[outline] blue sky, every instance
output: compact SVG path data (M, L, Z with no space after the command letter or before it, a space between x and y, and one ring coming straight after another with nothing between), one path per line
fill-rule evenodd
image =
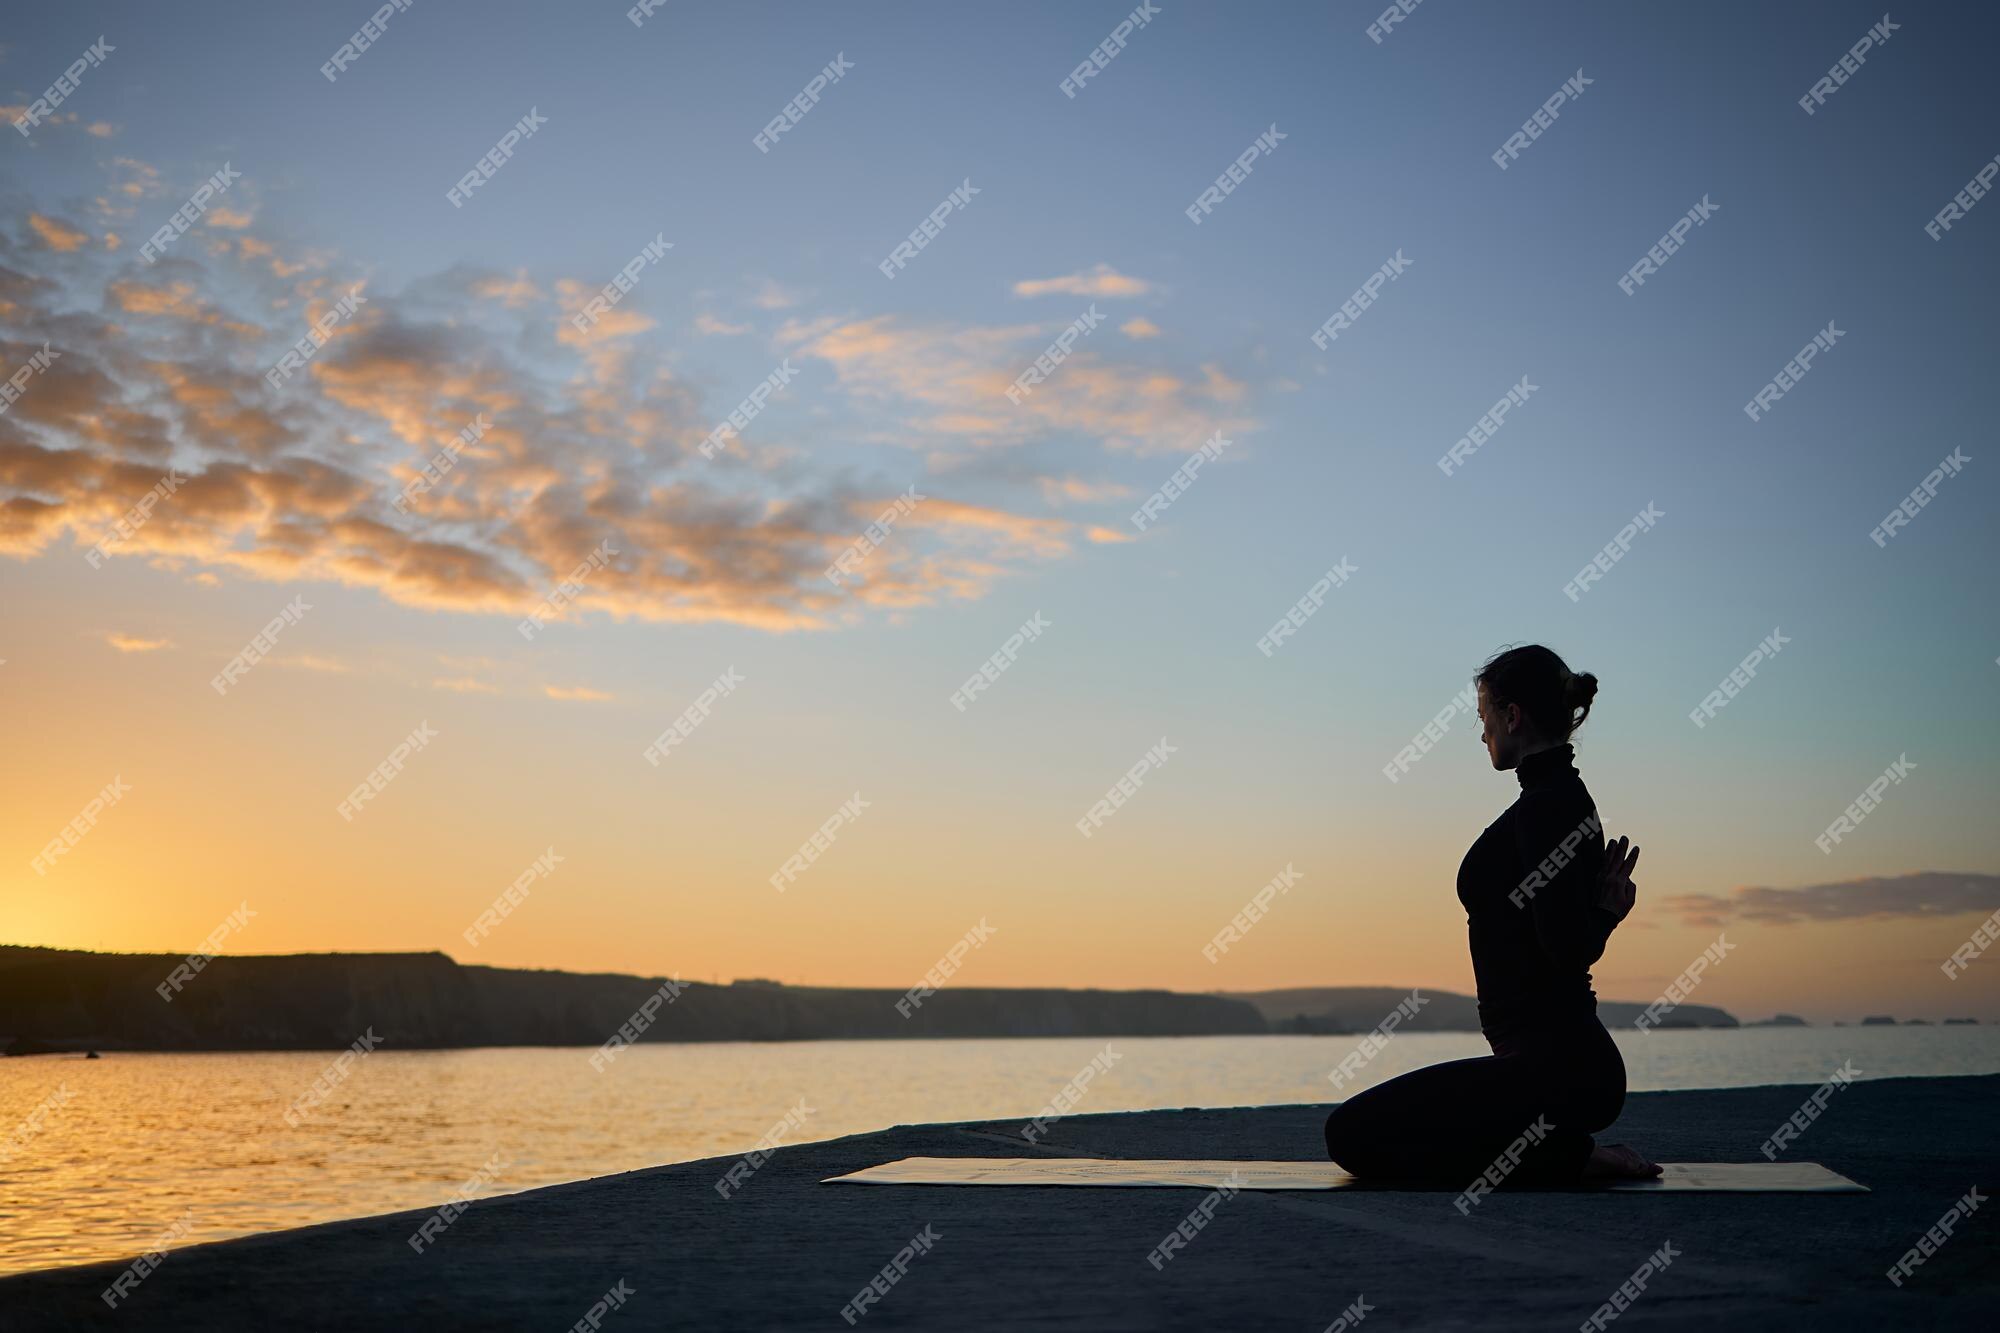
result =
M461 918L526 855L484 849L506 827L579 847L571 920L495 940L493 960L878 982L914 974L994 903L1021 921L980 980L1197 986L1465 980L1450 873L1514 783L1488 771L1467 718L1399 784L1380 769L1501 645L1540 640L1603 682L1578 752L1610 826L1648 848L1624 994L1673 974L1709 937L1657 899L1963 871L1993 908L2000 637L1987 423L1999 206L1985 204L1935 242L1923 226L1998 149L1992 15L1975 5L1915 9L1812 116L1796 100L1883 15L1852 4L1679 7L1422 5L1377 45L1371 5L1166 6L1075 99L1057 90L1125 6L665 6L635 29L621 5L414 4L333 84L318 73L369 6L43 9L4 39L0 102L24 106L101 33L117 49L60 108L78 119L0 141L6 268L54 284L4 334L10 367L52 330L126 386L181 348L243 401L316 303L363 282L371 311L273 410L291 424L261 455L178 424L176 460L306 458L380 487L469 413L448 372L532 401L504 478L468 482L465 521L404 534L487 553L519 584L467 594L442 575L274 560L293 529L204 527L189 504L101 571L76 557L118 505L94 488L81 518L10 533L0 584L28 622L62 627L6 652L17 707L72 722L36 735L77 768L7 823L24 860L116 766L172 774L175 754L227 752L283 729L311 813L225 763L168 815L108 821L63 869L185 905L114 929L88 894L58 897L22 870L23 933L48 942L151 947L205 931L279 857L370 879L396 908L366 921L279 899L272 944L449 948ZM1934 965L1984 914L1883 888L1880 916L1770 927L1768 1006L1834 979L1800 970L1824 929L1881 965L1880 1002L1943 1010ZM656 513L685 491L710 507L669 536L714 551L728 591L705 595L663 556L530 646L513 623L604 531L647 543L564 489L582 477ZM369 829L324 828L324 806L427 709L460 743ZM1288 859L1319 871L1285 938L1221 976L1197 946ZM200 699L214 667L298 590L324 605L285 647L342 670L263 673L229 700ZM763 878L857 783L883 797L823 871L823 902L773 901ZM884 578L831 596L817 565L911 484L937 503L879 553ZM649 321L580 347L559 340L568 314L659 232L675 244L618 308ZM754 683L689 741L680 771L634 770L636 751L730 664ZM139 266L137 243L226 159L243 179L162 266ZM1102 836L1081 841L1073 820L1163 733L1186 748ZM1021 412L995 393L1093 301L1107 320ZM685 451L787 356L799 376L713 467ZM965 715L944 698L1035 611L1055 626ZM1812 839L1900 753L1919 771L1831 857ZM1220 425L1233 446L1143 535L1129 513ZM1775 627L1795 641L1707 728L1686 714ZM1343 556L1360 572L1272 659L1254 641ZM531 106L550 121L460 210L444 193ZM1867 534L1956 446L1974 460L1884 550ZM1523 376L1538 391L1455 476L1435 460ZM229 801L261 811L261 833L220 864L159 879L190 836L230 845ZM1844 336L1760 422L1741 408L1829 320ZM893 282L876 264L963 180L980 191ZM854 66L767 155L750 140L838 52ZM1560 590L1649 501L1665 515L1580 601ZM1199 227L1182 210L1272 124L1286 136ZM1308 336L1394 254L1411 267L1326 351ZM1489 155L1579 68L1592 82L1504 172ZM1617 278L1703 198L1718 209L1634 295ZM43 450L121 448L18 415L14 429ZM200 302L263 331L212 347ZM114 283L189 290L141 314ZM111 632L171 646L105 658ZM496 538L508 486L532 517ZM619 430L588 422L593 393L618 404ZM1075 292L1020 296L1015 284L1069 278ZM773 535L771 514L796 514L810 541ZM565 707L548 685L610 696ZM1108 271L1137 294L1087 294Z

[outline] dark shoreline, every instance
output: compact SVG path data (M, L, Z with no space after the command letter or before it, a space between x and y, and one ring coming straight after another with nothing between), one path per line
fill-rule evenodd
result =
M674 1042L1272 1035L1357 1035L1375 1030L1413 990L1381 987L1326 987L1235 993L939 985L934 991L790 986L749 980L720 985L657 977L511 969L462 964L441 953L379 954L218 955L193 968L177 955L106 954L0 945L0 1050L13 1040L64 1050L137 1051L339 1050L371 1031L388 1048L444 1050L499 1046L594 1047L614 1038ZM1478 1031L1477 1007L1470 995L1419 987L1425 1003L1398 1025L1401 1031ZM1669 1013L1663 1027L1737 1027L1737 1019L1720 1009L1689 1003ZM1608 1027L1631 1026L1643 1004L1605 1000L1598 1009Z
M1189 1040L1218 1035L1246 1038L1309 1039L1367 1036L1359 1029L1321 1032L1183 1033L984 1034L924 1035L902 1038L850 1037L787 1038L783 1037L713 1037L678 1042L667 1040L640 1043L651 1045L712 1045L735 1044L770 1046L830 1042L943 1042L1099 1040ZM319 1053L348 1048L346 1043L339 1047L303 1046L126 1047L103 1045L0 1055L2 1059L79 1059L94 1051L103 1055L276 1054ZM425 1053L494 1050L596 1050L599 1045L568 1042L495 1042L470 1045L407 1045L380 1049ZM1717 1031L1756 1031L1773 1027L1767 1024L1741 1024L1734 1027L1661 1026L1651 1030L1654 1037ZM1432 1028L1414 1035L1481 1035L1476 1029ZM1898 1026L1984 1026L1979 1024L1904 1024ZM1780 1030L1826 1031L1830 1028L1791 1029L1780 1026Z

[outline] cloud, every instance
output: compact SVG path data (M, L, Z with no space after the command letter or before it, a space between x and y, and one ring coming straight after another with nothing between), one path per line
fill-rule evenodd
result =
M207 225L224 229L241 230L250 226L254 219L253 215L248 211L221 205L209 209L203 219Z
M114 190L131 198L146 197L160 192L161 188L158 170L140 160L124 157L113 159L113 166L124 173L127 178L113 185Z
M438 678L431 683L434 688L460 693L501 694L500 687L490 682L468 677Z
M633 309L614 309L600 315L580 329L571 319L564 319L558 327L557 339L562 344L577 347L582 347L636 335L654 328L657 322Z
M86 128L88 134L100 138L108 138L114 136L118 131L119 127L107 122L100 121L91 123Z
M47 248L60 252L72 252L82 247L89 239L87 233L58 219L31 212L28 216L28 225Z
M1062 554L1068 549L1069 523L1060 520L1025 516L994 508L939 498L922 500L900 523L905 526L935 528L955 537L967 533L992 535L1005 547L1044 557Z
M847 566L843 586L856 601L876 607L903 609L929 604L941 597L971 599L983 596L1014 563L1059 559L1073 551L1074 525L1063 520L1022 515L987 506L929 496L895 521L888 539L866 551L858 565ZM847 523L857 535L884 510L877 501L850 504ZM844 541L828 555L829 562L849 545Z
M698 315L696 321L696 329L704 335L717 336L737 336L750 332L750 326L730 324L705 312Z
M552 685L544 685L544 692L550 699L568 701L583 701L594 702L611 701L614 695L583 686L567 687Z
M1133 533L1101 526L1091 526L1086 533L1087 539L1094 544L1117 544L1130 542L1136 539Z
M800 304L802 299L798 294L782 286L773 280L766 279L751 299L753 304L762 309L771 310L788 309Z
M1132 339L1139 340L1159 337L1162 331L1158 325L1143 317L1136 317L1119 326L1120 331Z
M776 632L838 628L878 609L889 613L981 596L1010 575L1070 557L1102 537L1068 520L935 493L869 556L858 580L834 586L823 571L909 483L836 470L764 423L771 446L704 460L697 449L725 408L677 373L654 332L625 329L567 344L544 296L564 282L455 267L393 289L375 288L293 377L274 386L264 373L358 278L338 255L309 252L287 264L256 223L143 267L129 250L79 249L63 274L20 272L0 241L0 364L20 365L47 340L62 355L0 418L0 555L26 560L95 544L167 478L179 478L134 531L106 543L112 557L146 560L203 583L238 579L365 588L402 607L519 619L605 541L620 554L584 581L563 610L570 619L737 624ZM1096 433L1112 448L1188 448L1226 415L1217 380L1072 360L1025 412L1005 402L1004 385L1051 336L1045 323L982 330L800 315L787 336L836 369L831 393L856 412L859 438L925 447ZM390 501L475 418L489 427L406 512ZM117 158L102 211L164 191L150 166ZM446 667L446 681L487 675Z
M1012 290L1016 297L1031 297L1054 294L1109 298L1128 298L1142 295L1153 289L1146 281L1120 274L1108 264L1100 263L1089 270L1053 278L1016 281Z
M328 674L346 674L352 670L349 666L336 660L328 659L306 654L301 654L275 660L281 665Z
M1072 475L1059 478L1046 476L1037 479L1045 501L1053 505L1068 503L1098 503L1125 497L1131 494L1131 488L1122 484L1106 482L1089 482Z
M150 639L133 636L118 632L112 632L106 635L106 642L120 653L146 653L170 648L174 645L171 640L166 638Z
M1990 912L2000 907L2000 875L1930 871L1891 877L1872 877L1790 888L1739 886L1727 895L1683 894L1662 899L1663 908L1680 916L1686 924L1714 928L1733 918L1777 926L1876 917L1936 917Z
M114 280L106 287L106 294L121 312L192 324L211 325L238 335L257 336L265 331L257 325L228 318L219 308L200 299L192 282L180 281L151 285L133 280Z
M889 315L857 320L793 322L780 329L779 342L797 344L797 354L828 362L841 385L863 406L904 408L903 430L892 438L913 447L935 448L941 437L976 448L1013 445L1063 435L1087 437L1110 450L1143 453L1187 452L1217 430L1233 438L1258 424L1235 407L1246 397L1248 387L1211 363L1195 381L1167 369L1123 365L1090 351L1077 351L1016 405L1005 394L1018 372L1046 343L1052 331L1048 325L986 326L910 326Z
M466 288L471 295L486 299L499 300L509 309L519 309L542 299L543 294L538 286L529 278L524 270L518 270L512 275L486 273L472 279Z

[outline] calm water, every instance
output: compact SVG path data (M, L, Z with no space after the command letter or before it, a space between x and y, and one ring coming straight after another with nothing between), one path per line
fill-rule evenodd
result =
M812 1112L780 1142L823 1139L900 1124L1033 1115L1107 1044L1098 1039L670 1045L632 1047L600 1075L588 1066L589 1050L517 1048L446 1052L377 1051L355 1062L349 1076L295 1129L283 1115L329 1064L329 1053L132 1054L0 1060L0 1273L139 1254L182 1220L186 1243L444 1203L496 1153L509 1165L472 1194L500 1194L599 1174L747 1151L803 1099ZM1820 1082L1845 1059L1871 1077L2000 1072L2000 1027L1720 1030L1619 1035L1633 1090ZM1117 1063L1093 1083L1076 1113L1183 1107L1291 1104L1334 1100L1326 1074L1357 1045L1354 1037L1112 1038ZM1437 1060L1487 1053L1477 1034L1407 1034L1392 1039L1355 1088ZM54 1097L25 1139L16 1131Z

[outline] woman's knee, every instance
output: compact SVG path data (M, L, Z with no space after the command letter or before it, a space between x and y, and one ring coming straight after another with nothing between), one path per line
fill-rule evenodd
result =
M1352 1103L1344 1103L1335 1107L1326 1120L1324 1133L1329 1158L1337 1164L1350 1171L1356 1171L1363 1154L1364 1137L1358 1122L1360 1118L1352 1111Z

